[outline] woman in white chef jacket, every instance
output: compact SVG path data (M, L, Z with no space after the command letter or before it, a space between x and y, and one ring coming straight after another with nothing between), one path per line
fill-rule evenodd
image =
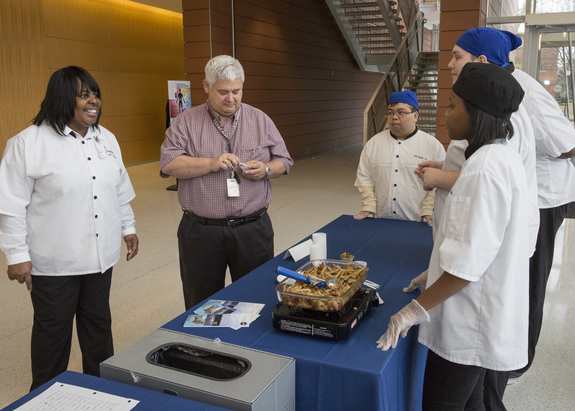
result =
M34 311L31 346L33 389L62 373L67 369L71 345L74 316L82 356L84 373L99 376L99 363L113 355L113 347L109 298L113 265L119 260L122 237L128 246L127 261L138 253L134 216L129 203L135 194L123 163L119 146L113 134L98 124L101 113L100 89L94 78L83 68L71 66L57 71L51 76L41 108L32 125L8 141L0 167L0 247L7 257L8 277L26 285L30 292Z
M465 153L466 159L458 179L446 199L443 217L438 227L431 259L426 291L391 318L386 333L376 342L383 351L395 347L400 336L405 336L411 326L421 323L418 340L429 348L423 391L423 410L483 410L483 380L486 370L514 370L527 363L528 295L528 263L529 255L527 213L527 183L524 169L518 152L504 143L513 136L513 128L509 120L512 112L516 111L525 93L510 73L496 65L469 62L463 68L451 94L447 122L450 138L454 140L468 139L469 145Z

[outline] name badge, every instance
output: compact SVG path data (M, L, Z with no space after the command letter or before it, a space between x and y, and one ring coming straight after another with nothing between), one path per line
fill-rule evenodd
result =
M108 149L105 144L103 140L97 136L94 136L94 142L96 149L97 149L99 158L103 159L107 159L110 156L115 158L115 155L113 151Z
M240 197L239 186L235 178L231 178L227 179L227 185L228 197Z
M106 148L103 143L98 137L94 137L94 143L98 153L99 158L104 159L105 159L109 156L108 155Z

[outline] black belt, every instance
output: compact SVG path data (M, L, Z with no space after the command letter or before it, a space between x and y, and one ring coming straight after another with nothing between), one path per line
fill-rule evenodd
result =
M220 219L213 219L201 217L183 208L184 214L194 221L201 224L206 225L226 226L232 228L256 221L262 217L267 210L266 206L255 213L251 215L243 217L232 217Z

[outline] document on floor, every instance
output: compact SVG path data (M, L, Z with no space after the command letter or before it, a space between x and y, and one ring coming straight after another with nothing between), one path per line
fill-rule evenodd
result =
M23 405L17 408L15 411L50 411L54 410L63 411L107 411L111 410L118 411L128 411L133 409L140 401L131 399L105 393L68 384L56 382L46 390Z
M193 314L188 316L184 324L184 327L225 327L237 330L243 327L248 327L253 321L259 317L259 314L231 314L203 315Z

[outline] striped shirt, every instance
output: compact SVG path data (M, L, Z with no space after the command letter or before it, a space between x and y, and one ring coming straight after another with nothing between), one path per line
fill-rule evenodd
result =
M281 135L272 120L260 110L244 103L223 126L225 137L212 122L211 114L221 125L221 117L211 107L208 102L185 111L172 122L161 148L160 170L177 157L183 155L201 158L215 158L226 152L234 153L243 162L254 160L266 163L272 160L278 160L284 165L287 173L293 164ZM235 171L239 176L241 183L239 184L240 196L229 198L227 194L227 179L231 178L231 170L225 170L190 179L178 179L178 193L179 201L183 208L205 218L219 218L248 216L269 205L273 197L270 181L252 181L242 176L241 170L238 166ZM237 118L237 127L230 139L229 137ZM160 172L161 177L169 176Z

